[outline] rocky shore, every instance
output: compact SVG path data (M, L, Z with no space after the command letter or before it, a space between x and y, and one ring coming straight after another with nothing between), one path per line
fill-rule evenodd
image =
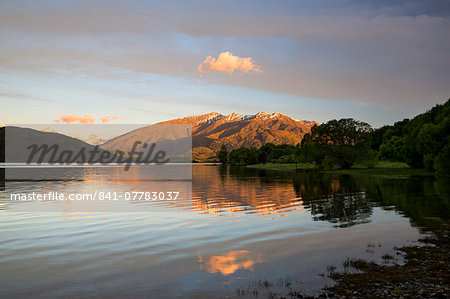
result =
M408 246L396 249L399 254L404 254L404 264L382 265L358 259L344 261L343 268L352 268L358 272L336 272L331 266L328 275L337 282L334 286L324 289L320 295L313 297L292 291L288 296L295 298L450 298L450 253L449 230L447 229L435 237L418 240L422 244L418 246Z

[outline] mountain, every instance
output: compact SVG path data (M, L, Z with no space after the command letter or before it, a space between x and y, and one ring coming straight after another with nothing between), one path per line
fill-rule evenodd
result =
M156 153L158 151L164 151L166 155L172 157L171 161L187 162L191 162L192 141L191 136L192 132L190 126L179 124L179 126L170 126L158 124L148 126L136 129L127 133L109 140L100 146L101 148L113 152L117 150L128 152L132 150L136 142L140 142L136 148L139 151L146 153L150 150L150 146L144 147L144 143L150 145L153 143L157 146L152 150Z
M254 115L242 115L235 113L225 115L215 112L206 114L186 117L162 122L134 130L105 142L101 147L110 151L119 150L129 152L136 141L149 144L154 143L170 155L186 158L192 148L192 159L199 161L214 157L223 143L229 150L241 147L259 147L267 143L296 145L301 142L304 135L309 132L316 122L295 119L279 113L270 113L260 112ZM171 124L191 126L166 126Z
M58 147L58 154L59 154L67 150L77 153L84 149L86 153L94 149L94 146L75 138L63 134L52 132L52 130L40 131L28 128L24 128L12 126L5 127L6 136L5 140L6 162L19 162L23 163L27 161L31 150L29 147L34 144L38 146L45 145L51 146L56 144ZM46 155L43 161L44 163L48 162L52 151ZM40 155L40 153L34 156L33 162L36 163Z
M235 113L225 115L215 112L206 114L175 119L137 129L104 142L101 146L104 150L113 151L119 150L129 153L136 141L142 142L136 150L147 151L142 147L145 143L149 144L156 143L155 151L164 150L168 156L177 157L178 161L185 161L192 149L192 155L195 160L201 160L215 156L223 143L229 150L241 147L259 147L267 143L296 145L301 142L304 135L310 132L312 126L318 124L313 121L298 120L279 113L270 113L260 112L254 115L242 115ZM103 141L96 135L91 135L86 139L76 138L57 133L51 129L44 129L43 132L24 128L8 127L9 132L15 137L12 143L20 148L24 147L23 141L34 143L60 144L62 148L78 149L82 147L93 148L92 144L98 144ZM10 149L10 158L14 161L24 160L23 154ZM177 124L181 126L167 126L167 124Z
M54 133L58 133L56 130L50 127L48 127L42 130L41 131L41 132Z
M89 160L92 155L95 162L112 163L120 161L120 153L115 156L111 155L112 152L116 153L116 150L123 150L123 159L128 158L128 153L133 149L134 139L143 142L152 143L152 137L159 140L155 148L138 146L135 151L142 152L141 157L143 161L163 161L169 158L174 162L191 162L191 157L192 145L190 136L191 132L189 126L183 126L189 130L180 131L181 126L177 126L178 131L164 126L153 125L148 127L132 131L124 135L113 139L98 147L77 138L55 132L49 128L42 131L30 128L26 128L13 126L1 127L0 131L1 143L0 145L6 152L0 151L0 161L4 161L8 163L54 163L63 165L68 164L86 164L91 162ZM167 156L156 158L160 150L164 151ZM138 157L138 153L134 153L133 157ZM104 145L109 143L111 147ZM39 168L37 172L43 172ZM125 137L125 141L121 139ZM95 152L95 156L91 153Z
M93 145L99 145L105 143L107 140L99 136L94 134L90 134L87 138L80 138L80 140L84 140L83 141Z
M188 124L192 125L193 148L205 148L213 152L217 151L223 143L229 149L243 147L259 147L267 143L279 144L283 143L295 145L301 142L304 135L310 131L311 127L318 123L312 121L298 120L279 113L270 113L260 112L254 115L242 115L235 113L225 115L215 112L208 114L193 116L162 122L159 124Z
M223 115L219 113L215 112L211 112L211 113L195 116L190 116L162 122L158 123L159 124L189 124L193 126L193 127L198 124L215 121L213 120L223 117Z
M49 127L46 128L40 131L42 132L51 133L57 133L65 135L85 142L92 145L100 145L106 142L108 140L94 134L91 134L86 137L81 137L75 134L66 134L60 133L53 128Z

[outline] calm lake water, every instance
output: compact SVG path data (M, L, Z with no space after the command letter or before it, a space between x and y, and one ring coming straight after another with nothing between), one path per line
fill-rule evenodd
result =
M421 177L399 178L268 171L255 169L194 165L192 169L192 198L182 198L175 201L157 201L148 203L145 212L88 212L72 211L69 205L63 212L24 211L4 201L0 205L0 297L28 297L39 298L79 296L100 297L235 297L244 292L249 297L267 297L268 292L286 293L292 288L313 294L323 286L333 282L322 275L330 264L339 266L347 257L362 257L382 262L382 255L393 252L393 247L413 243L424 234L438 228L442 220L449 217L450 181ZM114 168L105 167L97 180L85 180L86 172L99 170L66 169L71 179L58 181L22 182L7 183L8 191L52 190L62 192L99 189L120 191L149 189L154 182L139 179L139 174L131 179L116 176ZM27 205L56 205L61 203L48 202L44 203L16 203Z

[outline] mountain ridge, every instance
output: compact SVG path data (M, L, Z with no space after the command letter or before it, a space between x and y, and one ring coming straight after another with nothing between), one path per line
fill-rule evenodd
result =
M299 122L303 124L319 124L314 121L302 120L296 119L286 115L279 113L268 113L261 111L255 114L244 115L234 112L227 115L222 114L217 112L212 112L205 114L184 117L166 121L159 122L156 124L185 124L198 125L202 123L211 123L216 121L222 119L229 121L243 121L253 119L273 119L279 117L289 118L294 121Z
M294 145L299 144L305 134L310 132L311 128L319 123L314 121L302 120L297 119L278 113L271 113L261 112L251 115L242 115L234 112L226 115L216 112L174 119L158 123L159 124L188 124L192 125L192 136L193 156L194 160L203 160L215 156L216 153L223 144L230 150L241 147L259 147L267 143L281 144L284 143Z

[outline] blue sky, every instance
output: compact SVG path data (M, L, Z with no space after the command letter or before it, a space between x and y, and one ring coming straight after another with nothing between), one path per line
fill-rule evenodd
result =
M375 126L391 123L424 111L449 98L450 92L450 29L448 1L298 1L291 1L83 1L1 1L0 9L0 122L5 123L51 123L66 115L92 115L98 124L104 116L118 116L110 123L152 123L174 118L211 112L253 114L261 111L282 113L297 118L323 122L333 118L351 117L366 121ZM199 65L206 66L201 72ZM210 55L212 60L204 62Z

